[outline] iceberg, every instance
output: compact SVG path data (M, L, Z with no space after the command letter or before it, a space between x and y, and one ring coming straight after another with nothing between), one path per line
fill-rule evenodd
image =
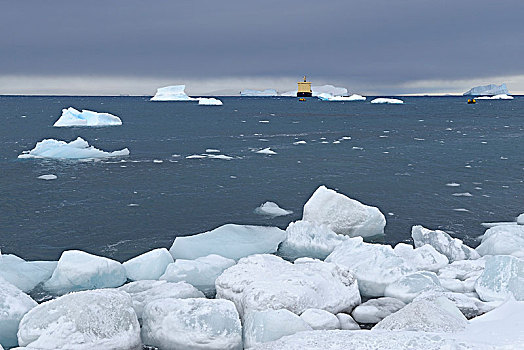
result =
M167 266L165 273L159 279L171 282L177 282L184 281L192 285L202 292L206 295L212 297L215 293L215 280L228 268L236 264L235 260L212 254L204 257L200 257L194 260L177 259L175 262Z
M166 248L158 248L133 258L127 261L122 264L126 271L126 275L128 279L133 281L144 280L154 280L159 278L165 271L168 265L174 262L173 258Z
M417 271L431 271L435 272L448 265L449 261L447 257L436 251L430 244L426 244L414 249L412 246L404 243L398 243L394 248L394 252L412 265Z
M218 99L214 98L198 98L198 104L201 105L214 105L219 106L223 105L222 101Z
M365 205L357 201L324 186L320 186L313 194L303 207L303 220L321 225L323 224L336 233L347 235L352 237L356 236L369 237L383 234L386 221L385 217L378 208Z
M275 89L255 90L249 89L245 89L247 90L242 90L240 93L241 96L248 97L271 97L279 95Z
M293 213L293 211L287 210L280 208L277 204L273 202L268 201L257 207L253 212L260 215L264 215L272 217L284 216L289 215Z
M481 256L489 255L512 255L520 258L524 258L524 226L515 224L516 225L501 225L490 228L482 235L481 244L475 249Z
M28 151L24 151L17 158L42 158L65 159L80 159L103 158L126 156L129 156L129 150L125 148L121 150L110 152L106 152L89 145L90 144L79 136L76 140L69 142L52 139L45 139L37 143L34 149Z
M493 95L508 94L508 90L505 83L504 83L500 85L493 84L478 86L472 88L463 94L465 96L470 95L474 95L478 96L483 95Z
M71 250L63 252L51 277L43 286L45 290L61 295L70 292L92 289L118 287L122 285L126 282L126 272L122 264L114 260L108 258L92 255L82 251Z
M430 290L441 290L442 288L439 280L437 276L434 272L422 271L403 276L399 279L386 287L384 293L385 297L393 297L405 303L409 303L422 292Z
M359 305L353 310L351 314L354 320L360 323L371 324L375 324L379 322L386 317L394 313L403 308L407 304L397 299L389 297L381 297L383 298L371 299Z
M497 302L483 302L477 298L465 295L465 294L439 290L429 290L423 292L417 296L414 300L415 301L423 299L433 301L440 297L444 297L451 301L463 314L466 318L470 319L490 311L497 307L499 303Z
M371 101L372 104L402 104L405 102L399 99L385 98L376 98Z
M236 260L249 255L263 253L272 253L276 252L279 245L285 238L286 232L276 227L255 226L245 225L226 224L210 231L191 236L181 237L176 237L174 242L170 250L171 255L176 259L187 259L191 260L212 254L216 254L227 258Z
M72 107L62 110L62 114L60 118L54 123L53 127L90 126L88 127L97 126L111 126L122 125L122 122L120 118L114 115L107 113L101 113L88 110L82 110L81 112Z
M320 99L325 101L338 102L344 102L361 101L365 101L366 97L357 94L353 94L350 96L334 96L328 93L323 93L316 96Z
M483 272L477 280L475 286L475 290L482 301L503 301L510 297L520 301L524 301L524 260L518 258L513 256L505 255L500 255L496 256L488 256L486 259L485 268Z
M481 96L475 98L478 100L511 100L515 98L506 94L497 94L499 95L489 96Z
M156 94L149 101L195 101L199 100L188 96L185 92L185 85L173 85L175 86L170 86L158 88Z
M237 310L232 302L219 299L176 299L171 298L155 300L146 305L143 316L142 339L145 345L154 346L160 349L208 350L243 350L242 328Z
M340 322L338 318L333 314L321 309L316 309L312 308L304 311L300 316L313 330L329 330L340 329Z
M313 86L311 87L312 93L313 98L322 94L329 94L333 96L347 96L349 91L345 88L341 87L336 87L332 85L324 85L320 86ZM282 94L282 96L287 96L296 97L297 95L297 90L292 90L294 91L289 91Z
M18 344L31 349L48 350L61 349L71 349L80 350L103 349L124 350L137 349L141 347L140 328L135 312L132 307L131 296L118 290L101 290L77 292L65 295L56 299L42 303L31 310L21 320L18 333Z
M8 282L25 292L29 292L35 288L40 283L49 279L57 265L57 261L36 261L28 262L17 256L8 254L0 255L0 276L2 277Z
M349 311L361 301L357 282L350 269L339 265L311 259L303 261L298 260L293 264L273 255L253 255L242 259L235 265L227 269L216 281L217 298L227 299L233 301L242 317L252 311L261 311L271 309L286 309L298 315L310 308L322 309L334 314L345 311Z

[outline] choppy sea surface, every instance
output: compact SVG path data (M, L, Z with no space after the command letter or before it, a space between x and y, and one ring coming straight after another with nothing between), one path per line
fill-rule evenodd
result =
M484 230L479 224L490 221L511 221L524 210L524 96L508 101L481 101L469 106L464 97L403 97L404 105L372 105L369 101L338 103L313 99L302 103L293 98L249 98L223 97L224 106L201 106L191 102L150 102L148 97L82 97L0 96L0 248L3 253L12 253L29 260L57 260L63 250L78 249L123 261L157 247L170 247L175 237L204 232L227 223L285 226L290 222L301 218L303 205L319 185L325 185L364 203L379 207L387 218L386 233L381 241L386 243L409 242L412 225L420 224L433 229L443 229L474 247ZM50 138L71 141L79 136L97 148L107 151L129 148L130 157L90 161L18 159L22 151L32 149L39 140ZM113 113L122 119L123 126L99 128L52 128L65 107ZM271 219L253 213L254 209L266 201L273 201L294 214ZM234 159L185 158L205 153L207 149L215 149ZM265 155L254 152L269 146L277 155ZM54 174L59 178L49 181L38 179L43 174Z

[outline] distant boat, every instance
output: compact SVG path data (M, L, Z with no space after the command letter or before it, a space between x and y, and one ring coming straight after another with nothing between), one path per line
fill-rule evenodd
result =
M305 75L303 81L304 82L298 82L297 85L298 83L297 97L312 97L311 82L307 82L306 77Z
M474 99L468 99L467 102L469 104L475 104L476 102L476 100Z

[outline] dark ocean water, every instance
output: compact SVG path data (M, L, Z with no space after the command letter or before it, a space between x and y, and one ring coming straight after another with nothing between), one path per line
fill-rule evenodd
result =
M285 226L300 217L303 205L318 186L324 184L364 203L379 207L387 219L385 243L409 242L411 226L417 224L446 230L471 245L477 246L476 237L484 232L480 222L512 220L524 210L524 96L508 101L480 101L475 105L467 105L463 97L404 97L405 105L373 105L368 102L332 103L315 100L300 102L292 98L222 98L224 106L199 106L195 103L151 102L145 97L0 97L0 250L31 260L57 260L63 250L80 249L122 261L156 247L170 247L175 237L207 231L226 223ZM131 153L127 158L86 162L49 160L17 159L18 155L46 137L70 141L79 136L101 150L111 151L128 147ZM101 128L52 128L64 108L70 107L113 113L121 117L124 126ZM295 213L290 216L270 219L254 214L253 210L268 199ZM204 153L207 148L217 149L235 159L185 159L190 155ZM278 153L272 157L253 152L267 146ZM58 179L51 181L36 179L42 174L56 174ZM445 186L453 181L460 187ZM307 144L293 145L303 139Z

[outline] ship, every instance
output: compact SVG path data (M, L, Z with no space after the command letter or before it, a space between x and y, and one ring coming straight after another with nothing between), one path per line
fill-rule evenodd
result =
M311 97L312 95L311 84L312 83L307 81L306 76L304 76L303 80L304 81L296 83L298 84L297 97Z

